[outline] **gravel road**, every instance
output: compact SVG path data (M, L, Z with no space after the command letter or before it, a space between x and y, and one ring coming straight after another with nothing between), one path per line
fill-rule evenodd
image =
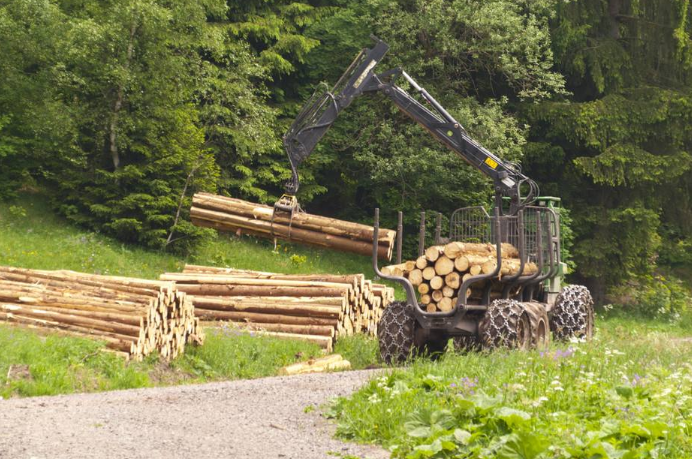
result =
M373 371L348 372L256 379L197 385L19 399L0 400L0 458L13 458L253 458L321 459L348 456L376 459L388 458L389 454L378 447L341 442L333 438L334 426L319 415L318 410L303 412L308 405L318 406L337 396L347 395L373 376Z

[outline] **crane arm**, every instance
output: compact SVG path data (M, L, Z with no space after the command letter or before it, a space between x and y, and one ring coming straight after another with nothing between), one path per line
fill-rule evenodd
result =
M376 75L373 70L388 50L388 45L373 36L376 43L372 49L366 49L361 52L331 91L316 94L304 107L284 137L283 141L291 164L292 180L285 186L288 196L294 196L299 186L298 167L310 154L344 108L351 104L354 98L364 93L378 92L384 94L403 112L423 127L434 137L460 156L464 160L492 179L494 183L498 206L501 196L510 196L510 215L515 213L533 200L538 195L537 186L534 181L523 175L516 165L505 161L490 152L471 138L463 127L423 88L412 78L401 69L394 69ZM395 83L398 77L404 77L430 107L424 105ZM529 188L526 196L521 195L522 189Z

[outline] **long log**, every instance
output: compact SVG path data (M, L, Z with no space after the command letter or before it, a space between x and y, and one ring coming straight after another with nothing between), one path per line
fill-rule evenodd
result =
M226 299L222 298L200 297L192 297L196 308L201 309L221 311L252 312L271 314L296 315L310 315L316 317L333 318L337 320L345 307L341 304L336 305L316 302L309 298L296 298L303 301L299 303L295 303L286 299L288 297L279 297L283 300L279 302L272 302L277 298L252 298L251 301L247 300L238 301L232 298Z
M345 236L366 241L373 241L374 233L374 228L370 226L322 216L313 215L303 212L294 213L292 221L279 214L275 215L272 207L253 203L234 198L220 196L207 193L196 193L193 197L193 206L212 210L219 209L250 218L271 222L273 214L275 223L286 225L290 224L295 227L308 229L338 236ZM393 230L381 228L379 234L378 243L393 244L397 233Z
M271 313L258 313L227 311L209 310L202 308L196 308L195 311L197 317L201 320L213 320L222 321L247 322L260 324L265 323L279 323L291 325L324 325L328 326L337 325L338 319L323 318L319 317L280 315Z
M372 243L324 233L296 227L291 227L265 221L198 208L192 206L190 213L193 223L200 220L214 223L217 229L234 231L238 228L249 229L256 233L260 233L268 238L278 238L329 248L366 255L371 255L373 250ZM387 246L378 244L378 257L384 259L391 259L393 248L393 243Z
M176 288L193 296L284 296L299 297L314 296L325 297L330 296L334 297L343 295L343 288L303 287L269 286L243 285L199 284L184 284L178 283Z
M208 274L222 274L226 276L269 279L300 280L307 281L340 283L347 284L351 284L358 289L362 290L364 283L364 274L358 274L341 275L337 274L285 274L230 268L212 267L186 264L182 273L189 274L197 273Z
M334 337L335 333L335 325L326 326L314 325L301 325L277 323L263 323L259 324L255 323L239 322L234 323L241 328L250 329L261 331L277 332L307 335L316 335L321 336Z
M87 327L82 327L75 325L71 325L34 317L18 315L19 314L0 312L0 319L11 323L15 322L24 325L28 325L48 329L60 330L77 334L86 338L96 339L105 341L109 347L126 352L130 352L132 345L136 342L136 338L91 329Z

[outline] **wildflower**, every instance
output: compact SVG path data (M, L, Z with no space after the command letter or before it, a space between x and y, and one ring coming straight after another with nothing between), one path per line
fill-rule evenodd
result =
M632 380L631 381L631 385L634 386L634 387L643 385L642 379L644 379L641 376L636 373L635 373Z

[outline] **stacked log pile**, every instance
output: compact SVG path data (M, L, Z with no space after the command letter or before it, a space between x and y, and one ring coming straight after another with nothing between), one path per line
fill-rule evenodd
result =
M273 239L277 238L301 243L371 256L375 230L370 226L300 212L296 212L292 219L281 213L274 214L273 207L251 203L243 200L204 193L196 193L193 198L193 204L190 213L192 223L198 226L214 228L220 231L242 233ZM378 240L378 254L381 259L391 259L396 234L394 230L380 229Z
M497 265L497 251L495 246L491 244L451 242L443 246L433 246L426 249L424 254L417 259L386 267L381 270L386 274L401 276L409 279L420 295L419 303L425 307L428 312L448 312L452 310L458 298L460 286L470 277L495 273ZM501 247L501 265L498 274L491 281L491 298L499 298L503 285L500 281L502 277L516 275L521 267L518 250L510 244L503 243ZM467 298L479 299L488 280L472 284L467 293ZM535 274L538 268L535 263L525 263L522 275Z
M346 275L292 275L214 267L187 265L182 273L166 273L161 276L161 280L176 282L176 288L187 293L193 298L197 317L205 321L232 321L244 328L259 330L274 336L310 340L330 351L336 338L357 333L376 334L383 308L394 299L394 289L366 280L362 274Z
M106 341L107 348L137 360L153 353L159 353L162 358L171 359L184 352L187 343L202 344L203 336L195 317L193 304L185 293L177 291L173 283L121 277L94 275L68 271L48 271L6 267L0 267L0 320L44 331L48 330L71 336L85 337Z

